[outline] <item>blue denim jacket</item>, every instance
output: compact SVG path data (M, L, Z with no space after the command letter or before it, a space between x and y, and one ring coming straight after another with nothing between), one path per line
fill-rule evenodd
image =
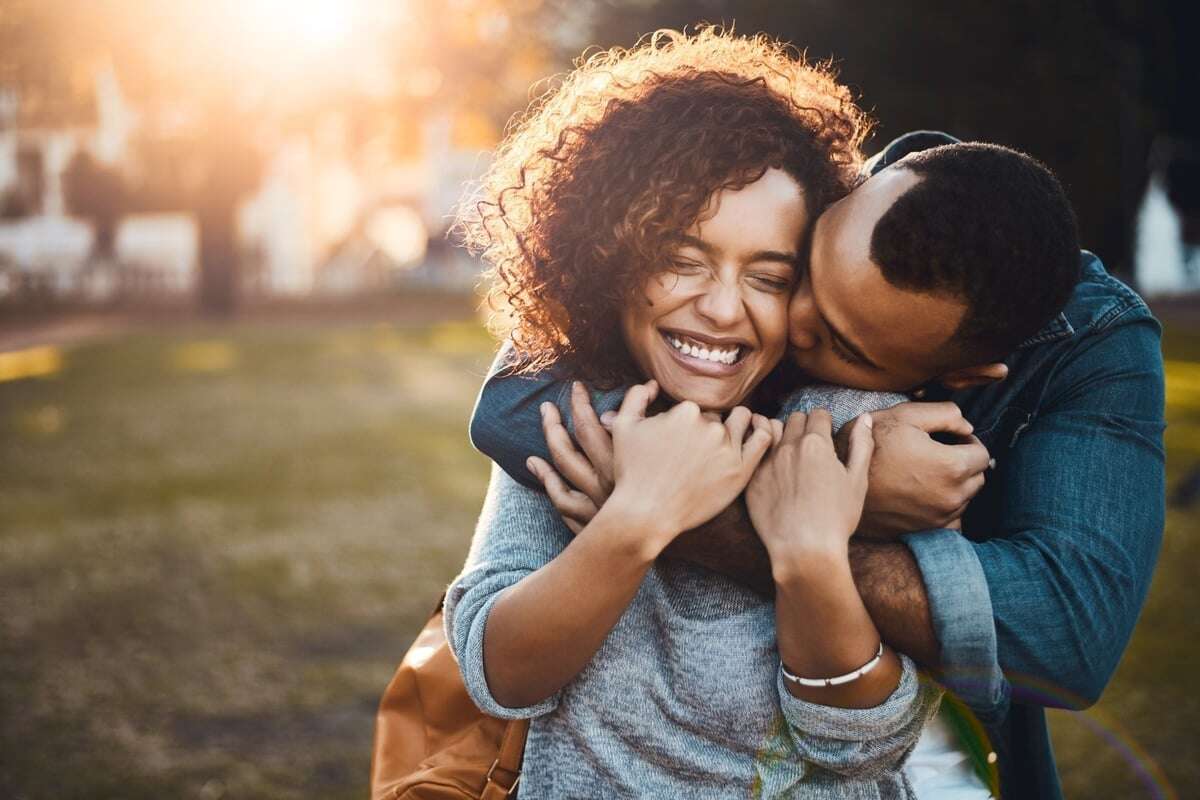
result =
M1008 358L1009 376L1004 382L947 395L959 405L998 464L964 518L964 532L937 530L910 534L905 538L923 574L941 652L944 681L980 718L997 753L1002 794L1010 798L1058 798L1061 794L1042 707L1083 708L1095 702L1117 666L1146 597L1161 541L1164 519L1163 380L1159 326L1137 293L1106 273L1097 256L1083 252L1081 279L1065 310ZM523 464L528 455L548 456L537 406L548 399L568 413L569 384L553 375L509 376L498 374L505 357L502 352L481 391L470 427L473 444L519 481L538 486ZM907 153L953 140L943 134L920 132L896 140L868 166L875 172Z

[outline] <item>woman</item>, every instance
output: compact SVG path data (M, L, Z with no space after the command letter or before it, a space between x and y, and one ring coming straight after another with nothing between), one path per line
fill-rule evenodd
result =
M819 210L848 190L865 124L844 90L823 71L803 65L778 44L705 30L693 36L662 32L636 49L594 55L533 109L503 144L464 230L494 267L494 296L508 307L506 332L524 364L599 383L646 380L627 394L613 428L615 488L593 519L573 538L547 499L496 471L467 565L447 595L447 632L473 698L488 714L532 718L521 784L534 797L626 796L853 796L908 793L898 768L934 704L936 692L919 686L912 663L883 646L850 578L845 545L861 513L871 442L869 428L861 425L846 468L834 456L827 414L794 418L783 432L744 406L779 362L786 346L787 304L805 234ZM794 483L803 518L782 520L765 508L755 519L773 560L778 600L774 604L705 571L655 559L678 534L712 517L742 492L772 444L762 481L783 461L798 463L802 479ZM670 410L647 417L657 398Z

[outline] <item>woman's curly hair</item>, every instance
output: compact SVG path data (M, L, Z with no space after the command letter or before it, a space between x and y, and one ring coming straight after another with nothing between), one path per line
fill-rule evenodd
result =
M704 214L715 191L749 185L770 168L782 168L801 184L811 216L850 190L861 163L860 146L870 123L825 65L809 65L793 48L762 35L744 38L711 26L692 33L664 30L648 36L632 49L612 49L580 59L575 68L513 123L475 194L463 206L456 227L465 244L489 263L491 330L512 340L526 370L538 370L557 363L569 375L608 386L637 376L620 331L620 310L649 275L669 264L679 238Z

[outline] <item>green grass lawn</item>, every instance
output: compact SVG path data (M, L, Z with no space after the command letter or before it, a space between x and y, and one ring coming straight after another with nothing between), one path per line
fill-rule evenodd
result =
M359 798L365 796L373 712L379 693L440 591L461 565L486 482L487 464L466 442L466 421L492 346L472 319L419 327L361 324L190 327L174 333L128 335L70 349L54 375L0 383L0 798ZM1053 715L1060 762L1071 797L1149 797L1140 773L1161 766L1181 797L1194 796L1200 780L1186 737L1200 725L1193 670L1198 617L1196 511L1171 513L1159 574L1133 644L1102 703L1085 713ZM1200 396L1194 405L1171 406L1171 475L1200 459ZM1200 336L1169 336L1169 357L1200 361Z

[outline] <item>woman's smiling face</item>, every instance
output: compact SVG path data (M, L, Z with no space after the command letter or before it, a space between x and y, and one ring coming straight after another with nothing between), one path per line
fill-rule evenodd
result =
M684 234L675 253L675 262L648 278L640 295L627 305L622 315L622 328L629 351L645 375L654 378L666 394L677 400L692 400L706 410L723 411L742 403L782 358L788 341L787 309L795 278L795 262L809 219L801 186L782 169L768 169L760 179L737 190L721 190L714 195L709 214Z

